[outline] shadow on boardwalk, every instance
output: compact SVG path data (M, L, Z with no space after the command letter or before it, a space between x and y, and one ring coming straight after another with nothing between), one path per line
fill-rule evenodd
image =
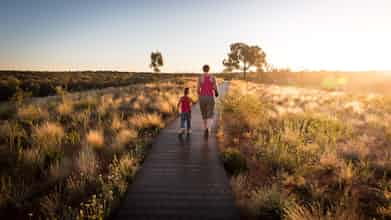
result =
M178 119L162 131L156 139L142 167L136 176L135 180L131 185L127 194L126 198L117 212L113 219L184 219L188 220L193 219L239 219L239 215L235 205L227 176L221 163L218 157L218 151L215 137L213 131L209 138L204 137L202 126L202 122L199 105L195 105L192 110L192 121L193 133L189 136L178 137L177 132L179 124ZM229 84L225 83L220 89L222 95L227 89Z

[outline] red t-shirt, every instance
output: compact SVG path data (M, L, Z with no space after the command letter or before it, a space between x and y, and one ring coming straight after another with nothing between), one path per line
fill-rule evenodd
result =
M181 112L191 112L191 102L192 102L190 98L187 96L183 96L183 98L182 96L180 100L181 106Z

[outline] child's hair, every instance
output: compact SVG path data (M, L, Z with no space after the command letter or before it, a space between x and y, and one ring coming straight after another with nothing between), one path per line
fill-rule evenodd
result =
M184 94L187 95L189 94L189 88L185 88L184 90Z
M205 64L205 66L204 64L202 68L204 72L209 72L210 68L209 65Z

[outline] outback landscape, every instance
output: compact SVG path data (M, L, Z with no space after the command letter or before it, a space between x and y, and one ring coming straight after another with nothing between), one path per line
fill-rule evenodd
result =
M250 73L247 82L240 73L216 74L219 82L230 80L230 91L219 104L219 127L216 135L219 141L220 158L229 176L236 203L244 219L390 219L391 207L390 187L391 167L390 156L391 130L389 126L391 101L384 89L373 92L357 92L352 84L357 76L346 74L338 76L354 80L344 82L344 86L326 87L324 81L333 78L338 81L334 73L316 79L310 84L296 80L297 86L285 85L287 76L293 78L300 73L269 73ZM196 74L164 74L158 78L157 74L128 73L135 79L144 79L126 86L118 86L70 93L65 87L52 85L55 95L46 98L26 97L20 100L11 98L1 104L0 138L1 144L1 194L0 208L2 218L29 219L98 219L108 217L118 208L128 187L147 154L151 142L161 129L177 116L176 104L185 86L192 90L191 96L195 101ZM2 74L3 81L15 80L15 74ZM373 82L367 88L382 88ZM46 73L39 79L45 79ZM28 89L22 93L31 93Z
M391 220L391 64L389 54L391 50L391 0L247 0L149 1L99 0L87 1L13 0L0 3L0 220L332 220Z

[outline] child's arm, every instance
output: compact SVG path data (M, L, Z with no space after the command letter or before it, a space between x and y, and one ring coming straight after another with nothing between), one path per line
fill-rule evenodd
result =
M177 106L178 112L180 112L181 100L183 99L179 99Z

